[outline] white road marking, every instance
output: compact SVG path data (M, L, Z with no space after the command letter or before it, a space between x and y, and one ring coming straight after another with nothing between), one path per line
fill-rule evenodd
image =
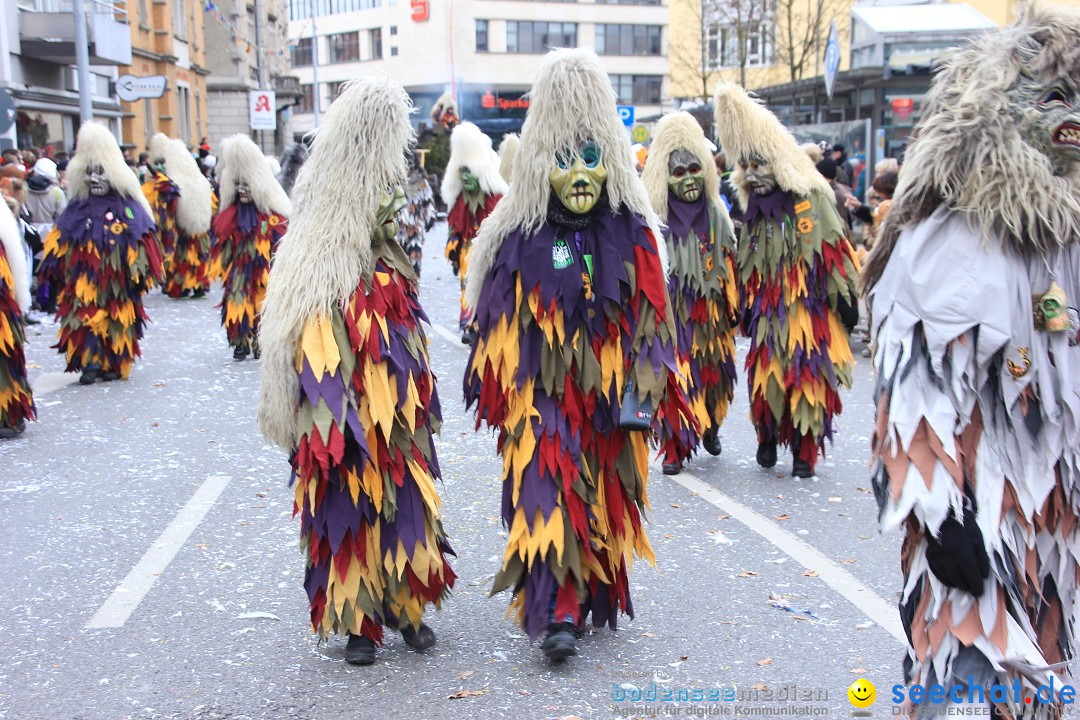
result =
M461 337L460 333L455 334L455 333L440 324L432 322L430 327L455 347L467 352L469 351L469 347L461 342Z
M219 497L231 480L231 476L211 475L200 486L169 525L107 599L87 624L86 629L113 628L122 627L141 602Z
M879 625L903 645L907 643L895 603L890 603L817 549L752 509L688 473L684 472L666 477L692 492L732 517L773 545L807 569L816 571L819 578L851 603L872 621Z
M31 384L34 395L38 397L46 395L67 386L78 383L78 375L73 373L57 372L43 372L37 376Z

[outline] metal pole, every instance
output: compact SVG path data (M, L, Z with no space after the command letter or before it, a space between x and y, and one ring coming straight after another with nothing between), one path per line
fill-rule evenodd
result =
M89 67L89 45L84 0L73 0L73 6L75 37L75 47L79 92L80 124L85 124L93 119L90 72Z
M310 4L312 21L312 56L313 78L313 99L314 121L314 128L318 130L320 118L320 95L318 79L318 67L319 61L316 22L317 13L316 0L310 0Z
M265 68L262 47L260 7L260 0L253 0L253 8L255 16L255 36L258 82L260 90L267 90L266 84ZM265 130L259 130L260 148L265 153Z

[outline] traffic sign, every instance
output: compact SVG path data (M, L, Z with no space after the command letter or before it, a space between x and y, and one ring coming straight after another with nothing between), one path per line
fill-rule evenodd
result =
M836 25L835 21L832 21L828 42L825 49L824 66L825 75L824 76L827 95L830 101L832 99L835 83L839 68L841 54Z
M624 126L628 128L632 127L634 125L635 115L635 106L617 105L618 115Z
M631 135L634 142L637 143L642 144L648 141L650 134L649 129L645 126L641 125L637 125L633 127Z
M251 130L276 130L276 96L275 91L267 90L254 90L249 92L250 126Z
M116 94L122 101L131 102L146 98L159 98L163 96L167 86L167 77L163 75L142 77L126 74L119 77L116 83Z
M6 133L14 125L16 118L16 110L14 101L11 95L4 89L0 87L0 134Z

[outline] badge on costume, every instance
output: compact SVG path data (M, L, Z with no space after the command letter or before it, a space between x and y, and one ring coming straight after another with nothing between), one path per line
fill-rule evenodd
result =
M552 261L554 269L564 269L574 264L574 259L570 249L565 239L557 238L552 245Z
M1034 325L1037 330L1056 333L1068 331L1074 326L1065 292L1056 281L1052 281L1050 287L1045 294L1033 296L1033 305Z

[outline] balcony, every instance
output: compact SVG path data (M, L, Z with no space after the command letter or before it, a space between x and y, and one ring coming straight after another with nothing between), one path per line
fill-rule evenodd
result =
M284 109L298 104L303 95L300 89L299 78L294 76L274 75L273 82L276 98L277 110L280 111Z
M75 64L75 27L72 0L31 0L28 4L20 3L19 23L20 41L23 56L63 65ZM89 60L91 65L130 65L132 60L130 33L125 0L84 0L87 17L87 30L89 45Z

